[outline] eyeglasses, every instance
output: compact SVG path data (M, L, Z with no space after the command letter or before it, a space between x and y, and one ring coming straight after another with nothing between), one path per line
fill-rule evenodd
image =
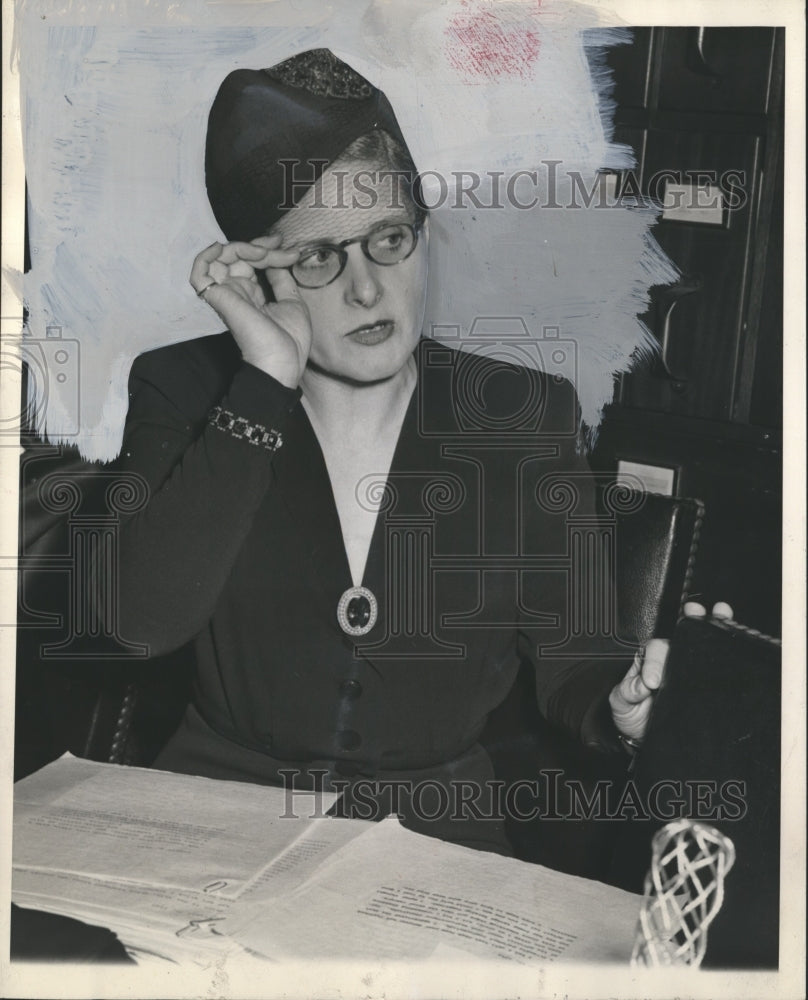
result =
M389 223L381 225L365 236L343 241L338 244L323 244L304 249L296 262L287 268L298 286L309 289L323 288L336 280L344 271L348 258L347 247L358 242L367 259L381 266L392 266L405 260L414 252L424 220L420 217L414 225L407 223Z

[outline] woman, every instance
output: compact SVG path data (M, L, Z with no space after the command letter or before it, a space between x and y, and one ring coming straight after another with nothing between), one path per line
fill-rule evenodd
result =
M542 707L591 744L615 744L617 735L641 737L667 648L655 639L626 675L626 662L553 657L546 652L566 631L566 577L542 569L541 557L564 552L565 513L535 499L546 477L573 475L582 509L592 506L574 426L573 390L541 376L450 351L422 338L429 228L406 145L385 96L328 51L316 49L266 71L238 71L226 79L211 110L206 159L208 196L229 242L208 247L194 261L190 279L194 290L220 317L229 332L148 353L133 368L126 434L119 466L146 477L152 498L122 530L120 588L122 634L160 653L194 640L198 667L194 703L155 766L215 777L277 783L295 771L297 785L345 788L357 816L369 800L386 809L393 786L404 822L426 833L494 850L509 850L493 800L491 762L477 741L488 714L508 693L522 655L534 661ZM534 560L515 576L513 556Z

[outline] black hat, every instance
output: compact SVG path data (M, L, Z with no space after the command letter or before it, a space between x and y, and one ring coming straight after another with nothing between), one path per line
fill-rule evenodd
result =
M323 48L302 52L269 69L233 71L222 83L209 114L205 162L206 184L212 210L227 239L248 241L265 233L286 212L298 202L305 192L356 138L377 129L383 129L407 149L390 103L382 92L327 49Z

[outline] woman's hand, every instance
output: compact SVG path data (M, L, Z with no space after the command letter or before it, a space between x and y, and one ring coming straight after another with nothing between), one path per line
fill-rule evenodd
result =
M237 242L226 244L214 243L195 257L189 281L199 296L219 315L236 340L245 361L263 370L291 389L297 387L306 365L311 345L311 325L308 311L299 294L298 287L286 268L297 259L298 251L280 250L281 236L259 237L250 243ZM268 303L256 276L258 270L265 270L276 300Z
M644 738L653 703L653 696L663 680L669 648L669 640L654 638L647 643L644 651L638 651L630 669L620 683L611 690L609 701L615 725L622 735L639 741ZM713 606L712 615L717 618L732 619L733 609L723 601ZM703 606L694 602L684 604L684 614L688 617L705 617L707 612Z

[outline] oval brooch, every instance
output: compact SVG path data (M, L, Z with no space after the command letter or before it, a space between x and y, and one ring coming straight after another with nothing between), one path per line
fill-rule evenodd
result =
M345 633L352 636L359 636L367 634L374 626L378 617L378 604L374 595L368 588L360 586L350 588L343 593L337 606L337 616L340 626Z

